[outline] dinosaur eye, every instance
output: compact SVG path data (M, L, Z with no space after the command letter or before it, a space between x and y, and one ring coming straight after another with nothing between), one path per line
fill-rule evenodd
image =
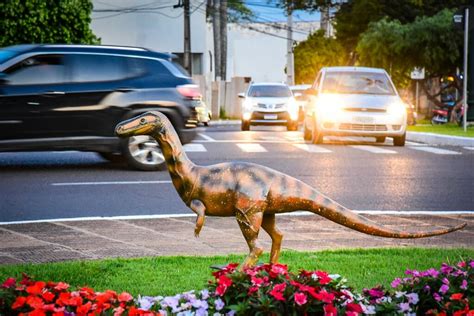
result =
M140 121L141 126L142 125L146 123L147 122L146 118L141 118Z

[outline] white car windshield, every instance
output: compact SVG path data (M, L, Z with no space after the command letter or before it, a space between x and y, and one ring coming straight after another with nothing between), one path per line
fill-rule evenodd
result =
M382 73L362 72L326 72L322 85L322 92L325 93L359 94L392 95L396 95L394 89L386 74Z
M284 97L290 97L292 94L290 90L287 86L279 85L267 85L269 86L261 85L254 85L256 86L252 86L250 90L248 95L251 97L273 97L277 98Z

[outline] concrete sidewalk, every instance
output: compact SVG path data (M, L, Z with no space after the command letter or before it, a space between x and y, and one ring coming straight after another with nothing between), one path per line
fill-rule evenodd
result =
M221 255L233 253L246 253L248 249L235 218L208 217L199 238L193 236L195 216L181 217L154 219L70 221L0 225L0 264L52 262L70 260L99 259L103 258L182 255ZM293 216L285 215L277 217L277 224L284 234L283 250L311 251L315 250L345 248L396 247L459 247L470 248L474 247L474 214L436 216L430 215L363 215L388 227L410 231L435 229L467 222L468 226L464 230L441 236L414 240L390 239L370 236L353 231L315 215L307 215ZM260 237L266 252L270 251L270 240L267 234L262 231Z

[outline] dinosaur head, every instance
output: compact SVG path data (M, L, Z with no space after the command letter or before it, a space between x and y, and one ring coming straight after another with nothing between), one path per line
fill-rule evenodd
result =
M115 134L120 137L127 137L139 135L150 135L154 133L159 132L163 129L164 123L167 119L162 113L154 111L150 111L140 115L127 120L121 122L116 126L115 130Z

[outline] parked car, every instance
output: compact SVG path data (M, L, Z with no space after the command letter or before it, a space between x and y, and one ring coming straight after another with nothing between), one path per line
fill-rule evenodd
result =
M194 85L189 75L173 62L173 55L156 52L141 48L110 46L66 45L19 45L0 49L0 151L76 150L97 152L107 159L115 160L119 157L125 158L129 165L139 170L157 170L165 165L164 158L156 141L148 136L133 137L122 140L114 136L114 128L118 122L150 110L160 111L168 116L177 131L182 142L186 143L194 139L197 120L195 106L199 104L200 96L198 86Z
M385 142L386 137L393 137L394 146L404 146L407 122L407 113L406 106L399 96L387 72L382 69L362 67L326 67L320 71L311 89L307 89L307 94L311 95L311 100L305 115L304 126L304 138L316 144L322 143L324 135L365 136L375 137L377 142Z
M311 88L311 85L307 84L300 84L302 85L298 85L290 86L290 90L291 90L295 98L296 102L298 106L298 120L299 122L303 122L304 118L305 109L309 99L308 95L305 94L305 91L310 88Z
M201 101L201 102L196 108L198 123L202 123L205 126L209 126L209 124L212 118L212 115L210 109L208 109L207 104L203 101Z
M283 83L251 83L246 93L240 93L239 97L244 99L242 107L242 117L241 130L248 131L251 125L282 125L287 127L287 130L292 131L296 130L298 125L298 107L291 91L287 85Z

